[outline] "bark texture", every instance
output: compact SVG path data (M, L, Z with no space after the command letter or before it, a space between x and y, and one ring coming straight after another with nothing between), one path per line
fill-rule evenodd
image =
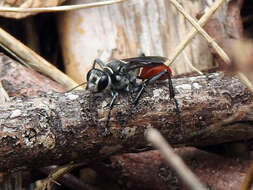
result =
M147 189L168 190L180 189L184 190L188 189L177 176L175 172L168 167L163 158L158 151L153 150L139 153L130 153L112 156L111 156L109 162L108 160L99 163L95 163L92 167L96 169L97 173L102 176L106 176L115 180L120 184L130 189ZM175 152L182 158L187 165L201 181L203 183L210 189L229 190L237 190L239 189L252 161L253 156L238 156L236 157L225 155L223 149L223 155L208 152L191 147L186 147L182 148L175 148Z
M174 101L169 99L169 89L166 82L151 85L143 95L137 107L130 112L130 105L134 97L128 94L121 94L113 110L109 125L111 136L104 136L104 127L108 109L103 108L110 99L110 95L106 93L102 94L93 94L82 91L75 91L67 94L53 92L43 93L35 97L14 98L9 102L0 106L0 124L1 128L0 137L0 170L30 167L65 163L71 161L83 160L88 161L99 159L112 154L123 152L136 152L151 148L144 139L145 130L150 127L154 127L160 130L170 143L176 146L191 145L202 146L244 139L249 139L253 137L252 116L252 110L249 106L252 102L252 97L244 85L237 78L224 77L224 73L214 73L207 76L174 79L173 81L176 93L176 97L179 103L185 135L180 132L176 115Z
M63 86L56 82L43 75L39 74L39 73L20 64L11 59L7 56L1 53L0 54L0 80L4 89L5 89L9 96L33 96L39 93L40 92L46 92L52 90L59 92L63 92L66 90Z

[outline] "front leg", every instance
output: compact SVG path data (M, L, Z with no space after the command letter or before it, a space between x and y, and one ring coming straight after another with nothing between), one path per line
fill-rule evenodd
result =
M112 97L112 98L109 104L109 111L107 117L105 128L104 130L105 130L104 132L105 136L111 135L111 134L108 128L109 123L111 114L111 112L113 108L115 101L116 100L118 96L118 92L111 91Z

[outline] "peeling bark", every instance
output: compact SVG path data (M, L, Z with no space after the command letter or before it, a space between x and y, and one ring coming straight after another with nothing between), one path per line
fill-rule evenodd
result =
M110 99L109 94L92 94L82 91L76 91L65 94L52 92L43 93L35 97L14 98L9 102L0 106L0 171L16 168L39 167L52 164L60 164L72 161L82 160L89 161L99 159L112 154L124 152L136 152L151 148L146 142L144 137L145 131L148 127L154 127L160 130L170 143L176 146L190 145L203 146L244 139L249 139L253 137L253 129L252 124L253 120L251 107L246 107L252 103L252 97L246 88L238 79L225 77L223 73L214 73L207 76L174 79L173 81L181 112L183 125L185 132L183 137L180 131L173 101L169 97L169 89L166 82L151 85L143 95L137 107L130 113L130 105L134 97L126 94L121 94L113 111L109 126L111 136L104 136L104 127L107 113L107 109L102 109Z

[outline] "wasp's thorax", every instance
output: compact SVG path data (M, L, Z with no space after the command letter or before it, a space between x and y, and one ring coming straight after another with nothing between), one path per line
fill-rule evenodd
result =
M94 92L100 92L104 90L109 86L110 82L110 78L107 73L104 72L98 69L94 69L94 68L90 70L87 75L87 85L86 89L91 91Z
M136 78L139 72L139 69L132 70L127 72L125 69L126 65L127 64L119 60L115 60L113 61L109 61L111 62L107 63L105 68L103 69L109 74L111 82L110 86L112 90L117 91L122 91L129 92L131 89L133 84L135 84Z

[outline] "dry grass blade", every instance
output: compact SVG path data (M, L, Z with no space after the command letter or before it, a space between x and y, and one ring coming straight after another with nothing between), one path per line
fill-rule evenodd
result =
M60 166L53 171L49 174L48 178L47 178L44 180L43 181L37 188L36 186L36 190L42 190L46 188L48 189L52 189L51 188L52 183L55 183L59 185L60 184L56 181L64 175L68 173L75 168L76 168L85 164L86 163L70 163L72 164L67 164L63 166Z
M176 48L171 54L171 55L166 63L168 65L172 64L175 60L177 57L187 45L194 37L198 32L194 27L184 39ZM207 22L210 17L211 19L211 17L216 11L226 0L219 0L215 1L211 8L202 16L198 22L198 23L200 26L204 26Z
M0 83L0 104L4 104L5 102L10 100L8 93L6 92L2 85L1 80Z
M206 190L205 186L201 183L188 167L185 165L183 161L178 155L174 153L173 149L166 141L156 129L149 129L146 137L149 142L150 142L157 148L159 149L161 153L164 157L167 162L175 171L178 175L189 188L189 189L196 190Z
M108 5L119 3L120 3L127 0L107 0L109 1L105 1L99 2L91 3L76 5L68 5L52 7L31 8L24 8L6 7L0 7L0 12L17 12L21 13L34 12L52 12L67 11L83 9L88 8L103 6Z
M228 56L224 51L205 31L190 15L186 13L182 6L175 0L170 0L170 1L175 7L198 31L211 45L214 49L219 55L223 60L225 63L230 64L231 62L230 58ZM253 93L253 86L252 84L243 73L237 73L238 78L247 86L249 90Z
M192 24L195 28L207 41L217 52L226 63L230 63L231 62L229 57L228 56L223 50L205 31L191 16L187 13L186 12L182 6L175 0L170 0L170 1L179 12Z
M240 189L241 190L249 190L251 188L253 181L253 162L252 162L247 174L245 178L244 179L243 183Z
M32 68L37 71L53 79L67 88L72 88L78 85L78 84L71 79L69 77L59 70L54 66L48 62L43 58L37 54L32 50L26 46L21 42L2 29L0 27L0 44L1 44L14 53L27 64Z
M183 51L183 55L186 63L196 72L200 75L204 75L203 74L200 70L193 66L193 65L189 59L186 53L184 52L186 51Z
M29 65L24 62L24 60L23 60L14 53L9 49L5 46L0 43L0 47L2 48L15 58L17 60L25 66L29 68L31 68Z

